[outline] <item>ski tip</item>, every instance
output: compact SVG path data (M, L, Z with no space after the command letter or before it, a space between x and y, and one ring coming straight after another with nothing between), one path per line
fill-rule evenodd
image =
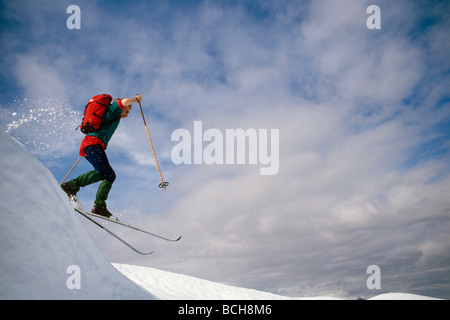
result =
M154 251L148 252L143 252L139 250L138 250L135 248L128 245L126 245L130 248L136 253L140 254L141 255L150 255L154 253Z
M174 242L179 241L182 237L183 236L179 236L175 241L174 239Z

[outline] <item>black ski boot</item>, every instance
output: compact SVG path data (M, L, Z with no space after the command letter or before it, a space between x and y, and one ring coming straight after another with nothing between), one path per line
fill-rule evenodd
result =
M112 215L104 205L104 207L98 206L94 204L94 205L91 212L98 215L104 216L104 217L116 220L118 219Z
M67 182L60 185L63 191L67 194L70 199L76 200L76 196L77 192L70 186L69 182Z

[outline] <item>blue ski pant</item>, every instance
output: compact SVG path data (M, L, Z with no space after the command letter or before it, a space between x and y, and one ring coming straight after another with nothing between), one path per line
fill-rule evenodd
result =
M85 148L86 159L90 162L94 169L100 173L102 180L106 180L112 184L116 180L116 175L109 162L104 149L99 145L93 145Z
M102 181L98 188L94 204L100 207L105 207L107 198L113 183L116 178L116 175L109 162L105 152L100 145L93 145L85 148L86 159L91 163L95 170L83 174L68 182L75 193L79 191L80 187L84 187L97 182Z

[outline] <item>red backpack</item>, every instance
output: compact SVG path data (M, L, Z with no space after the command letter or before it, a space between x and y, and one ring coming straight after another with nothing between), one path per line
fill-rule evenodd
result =
M91 98L88 102L85 108L84 114L80 128L82 133L87 134L94 132L99 131L105 123L102 123L102 119L105 112L112 100L112 97L108 94L100 94L102 95L97 95Z

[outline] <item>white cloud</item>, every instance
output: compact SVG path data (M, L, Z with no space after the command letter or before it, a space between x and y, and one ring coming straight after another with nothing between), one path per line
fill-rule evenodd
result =
M15 70L16 78L20 85L24 87L26 93L24 94L38 98L47 97L58 98L66 98L66 88L60 76L60 71L49 65L46 60L42 60L36 55L30 54L28 55L19 55L16 57L17 63Z

